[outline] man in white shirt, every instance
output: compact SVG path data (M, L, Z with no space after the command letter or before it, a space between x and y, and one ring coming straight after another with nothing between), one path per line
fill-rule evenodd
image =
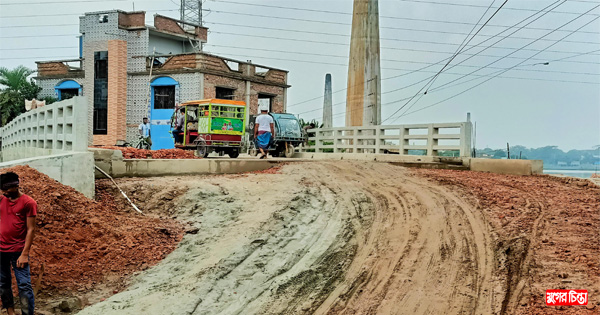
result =
M151 146L152 144L150 132L150 124L147 117L144 117L143 119L143 123L139 125L139 132L140 134L148 144L149 145Z
M268 148L271 141L272 137L274 138L274 121L272 117L268 113L268 109L262 107L261 113L256 119L254 129L254 138L262 155L261 155L260 159L263 159L267 157Z

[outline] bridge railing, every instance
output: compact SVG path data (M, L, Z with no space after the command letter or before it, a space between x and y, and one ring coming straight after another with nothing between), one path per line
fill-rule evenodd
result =
M335 153L393 153L403 155L416 155L437 156L447 151L452 155L464 157L470 156L471 146L472 122L422 124L400 125L386 125L330 128L317 128L308 130L309 136L308 145L300 148L300 152Z
M7 161L33 157L76 152L87 152L87 104L82 96L70 99L37 108L22 114L0 129L1 147L3 161Z

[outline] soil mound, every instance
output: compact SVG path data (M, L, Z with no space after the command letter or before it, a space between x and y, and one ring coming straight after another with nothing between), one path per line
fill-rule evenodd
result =
M47 291L62 293L77 291L87 291L108 279L117 279L155 264L174 249L183 236L183 229L181 225L172 221L150 218L131 213L119 211L112 198L101 192L97 195L98 201L89 199L69 186L65 186L43 174L27 166L19 166L0 170L0 174L11 171L20 175L22 192L30 196L38 202L37 230L31 253L32 282L37 281L41 265L46 265L41 287L42 292Z

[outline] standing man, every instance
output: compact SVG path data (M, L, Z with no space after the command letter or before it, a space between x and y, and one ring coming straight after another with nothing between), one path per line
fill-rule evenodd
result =
M182 144L182 136L183 135L179 134L183 132L183 127L185 120L185 109L182 107L176 115L174 124L172 134L174 138L175 145Z
M274 121L272 117L268 114L268 110L264 106L261 110L261 114L257 117L255 121L254 132L254 139L256 139L257 144L260 151L262 155L261 155L260 159L263 159L267 157L268 149L269 145L274 134Z
M143 119L143 123L139 125L139 132L141 137L143 137L144 141L147 142L149 147L153 146L152 145L150 130L150 124L147 117L144 117Z
M34 297L30 274L29 255L35 232L37 209L37 203L30 197L20 192L18 175L12 172L0 174L0 189L3 193L0 197L0 297L3 308L7 309L8 315L14 315L14 304L11 283L11 265L14 272L18 288L22 315L34 315Z

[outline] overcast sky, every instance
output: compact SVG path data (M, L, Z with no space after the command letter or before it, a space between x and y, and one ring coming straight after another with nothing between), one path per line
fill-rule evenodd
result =
M514 28L460 55L448 67L457 64L474 54L478 55L443 73L426 95L404 107L402 117L390 119L385 123L402 124L465 121L467 111L477 123L477 147L503 148L507 143L536 147L558 145L562 150L589 149L600 143L600 14L599 1L536 1L511 0L503 7L469 44L477 44L515 24L553 3L560 5L534 22L488 49L483 49L518 29ZM204 22L210 31L205 51L237 59L289 70L288 111L307 119L321 119L325 73L332 73L333 91L341 91L333 95L334 126L344 126L344 105L352 14L352 0L291 1L228 0L204 2ZM442 60L451 56L493 1L409 0L379 1L380 21L382 83L382 118L389 117L411 97L428 82L417 83L433 75L443 67ZM36 68L34 61L77 57L78 16L85 12L116 9L146 11L147 24L152 24L152 15L156 13L179 18L179 0L101 1L32 0L12 1L0 0L0 66L11 68L20 65ZM503 0L496 0L485 16L483 22L502 4ZM478 86L474 87L503 69L509 68L522 64ZM538 13L520 26L542 15ZM511 55L488 66L482 67L510 54ZM574 33L570 33L591 21L591 23ZM457 81L461 76L479 70Z

